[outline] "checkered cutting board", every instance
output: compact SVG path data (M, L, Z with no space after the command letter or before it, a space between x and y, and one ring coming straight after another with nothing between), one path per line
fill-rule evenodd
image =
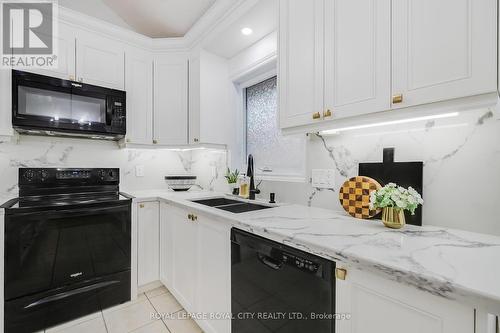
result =
M369 210L370 197L370 193L375 190L380 189L381 185L375 180L371 178L362 176L358 176L350 179L343 184L339 192L339 199L342 206L351 216L362 219L368 219L373 217L381 211L379 210Z

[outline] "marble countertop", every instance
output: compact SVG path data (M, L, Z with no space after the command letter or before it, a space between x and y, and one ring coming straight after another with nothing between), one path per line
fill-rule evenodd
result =
M386 278L408 285L437 296L468 303L476 307L480 307L492 313L500 314L500 237L432 226L419 227L408 225L403 230L392 230L384 227L380 221L371 221L359 220L339 212L297 205L280 205L271 209L235 214L193 203L191 199L219 196L223 194L211 192L188 192L180 194L163 190L161 191L129 191L138 201L157 200L164 200L171 204L209 215L209 217L229 223L236 227L328 259L354 266L359 269L366 270L379 274Z

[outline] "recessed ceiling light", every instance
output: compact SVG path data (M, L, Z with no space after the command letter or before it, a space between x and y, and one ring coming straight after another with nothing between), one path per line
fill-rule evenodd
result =
M253 32L254 31L250 28L246 27L244 28L242 28L241 31L242 34L247 36L252 34Z

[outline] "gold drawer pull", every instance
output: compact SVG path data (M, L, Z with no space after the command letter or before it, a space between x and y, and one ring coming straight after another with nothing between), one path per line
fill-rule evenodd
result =
M157 140L153 140L153 144L157 144L159 142Z
M193 214L188 214L188 218L189 220L193 220Z
M403 102L403 94L396 94L398 95L394 95L392 99L393 104L398 104Z
M143 204L139 204L140 209L141 208L144 208L146 206Z
M197 218L197 216L193 214L192 217L192 221L197 221L198 216Z
M344 280L346 279L347 271L346 269L338 268L336 268L335 271L336 278L340 280Z
M313 114L312 118L315 119L320 119L321 117L321 116L320 112L317 112Z
M328 110L324 111L323 116L324 118L331 117L332 115L332 111L330 109L326 109Z

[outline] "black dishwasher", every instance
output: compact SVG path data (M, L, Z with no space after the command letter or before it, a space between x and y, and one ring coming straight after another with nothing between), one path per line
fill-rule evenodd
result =
M331 333L335 331L335 282L334 275L335 263L267 239L233 228L231 232L231 248L232 263L231 267L232 291L232 333L266 333L270 332L289 333Z

